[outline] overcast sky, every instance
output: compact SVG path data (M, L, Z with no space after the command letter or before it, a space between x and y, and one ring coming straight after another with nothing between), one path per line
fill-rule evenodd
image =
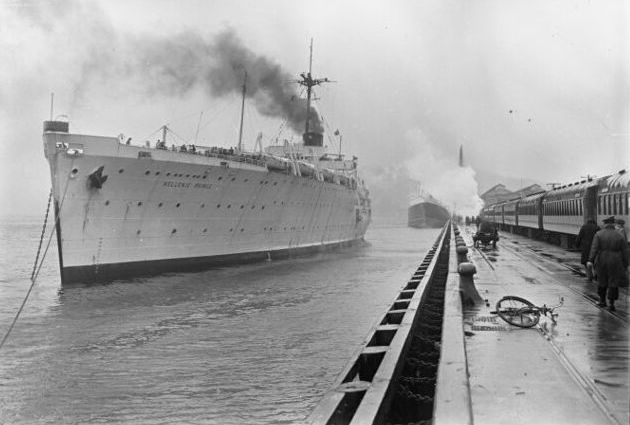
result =
M283 81L307 69L309 39L314 38L314 74L336 81L317 90L317 104L330 132L340 129L345 153L357 155L376 208L406 210L407 177L416 178L437 197L469 214L477 207L476 191L500 182L572 182L587 174L603 176L630 166L629 119L629 12L626 0L364 1L202 1L182 0L36 1L0 0L0 121L4 135L0 148L2 215L43 214L51 179L41 144L41 122L49 117L50 93L55 92L55 115L68 115L72 132L116 136L121 133L138 141L158 139L153 132L166 122L183 138L205 144L231 146L237 143L239 96L203 79L215 70L220 40L230 39L244 56L278 68ZM259 130L266 140L296 137L290 130L280 131L282 117L267 117L258 110L264 95L248 101L245 140L251 148ZM463 145L467 168L457 168L459 146Z

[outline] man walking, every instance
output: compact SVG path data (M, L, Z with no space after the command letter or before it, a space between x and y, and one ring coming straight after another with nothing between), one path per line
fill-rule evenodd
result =
M609 311L615 311L614 301L618 298L618 286L623 283L628 263L628 250L626 241L623 238L615 229L615 216L603 219L604 228L596 233L593 239L591 248L587 265L592 267L595 261L598 279L598 294L600 299L599 306L606 307L606 298L608 298L610 304Z
M593 219L589 219L586 224L582 226L576 239L576 245L581 251L581 262L586 268L587 281L592 282L593 276L593 268L587 266L589 256L592 242L594 236L600 229L600 228Z

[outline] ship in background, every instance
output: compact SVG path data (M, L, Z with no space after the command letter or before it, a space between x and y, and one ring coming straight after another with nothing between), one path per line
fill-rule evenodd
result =
M417 183L415 193L410 194L410 200L408 210L408 226L416 228L439 228L443 226L450 217L451 214L446 206L433 196L422 189L420 183ZM459 167L464 167L463 150L463 146L460 145L459 152Z
M449 211L435 198L429 193L419 190L411 199L408 209L408 226L415 228L439 228L443 226L450 217Z
M272 145L263 150L260 135L257 142L258 152L246 152L241 149L241 141L236 149L184 144L176 149L167 148L168 127L163 127L162 141L153 147L132 145L121 138L71 134L68 121L44 121L44 154L50 166L60 269L62 283L103 281L169 271L188 271L212 266L275 259L341 246L347 246L362 240L372 217L369 193L358 173L356 156L349 160L341 154L328 153L323 143L323 129L312 122L311 99L313 87L329 80L312 78L312 43L309 73L301 73L298 83L305 87L307 95L305 131L301 142ZM245 101L246 76L243 85L243 105Z

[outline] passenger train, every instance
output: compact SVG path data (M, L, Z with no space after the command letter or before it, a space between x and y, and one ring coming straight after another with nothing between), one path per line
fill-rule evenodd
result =
M604 217L614 216L625 221L626 234L630 233L629 205L630 201L630 173L622 170L614 174L598 178L592 178L556 187L550 190L538 192L521 198L504 201L485 206L482 211L483 220L495 223L500 229L559 244L567 247L572 245L582 225L592 218L600 225Z

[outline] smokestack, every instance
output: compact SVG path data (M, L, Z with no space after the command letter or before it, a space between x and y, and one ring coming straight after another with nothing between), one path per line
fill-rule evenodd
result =
M463 145L460 145L459 154L459 167L464 167L463 154Z

